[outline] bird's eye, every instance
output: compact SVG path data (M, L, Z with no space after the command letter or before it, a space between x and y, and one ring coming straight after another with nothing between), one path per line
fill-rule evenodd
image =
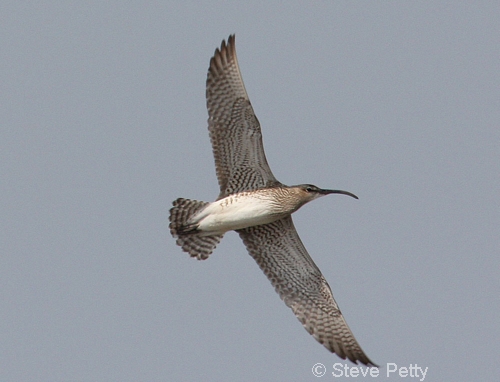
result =
M312 192L313 191L312 187L306 187L306 191L308 192Z

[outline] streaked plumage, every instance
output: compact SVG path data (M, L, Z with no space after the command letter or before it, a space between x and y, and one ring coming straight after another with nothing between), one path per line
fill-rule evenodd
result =
M212 203L196 201L179 198L173 204L170 217L170 229L178 244L193 257L206 260L227 230L236 230L242 239L248 251L269 279L279 295L311 335L328 349L342 358L368 365L375 365L363 352L345 321L334 299L329 285L301 242L292 221L291 214L307 202L330 193L341 193L356 197L351 193L335 190L323 190L311 185L286 186L277 181L270 169L265 156L260 125L255 115L244 86L236 56L234 34L224 41L211 59L208 73L206 94L209 117L208 122L220 191L218 199Z

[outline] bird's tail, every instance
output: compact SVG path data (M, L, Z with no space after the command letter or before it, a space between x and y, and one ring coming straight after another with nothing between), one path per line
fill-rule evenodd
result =
M173 206L170 210L170 223L169 228L173 237L177 238L176 242L185 252L189 253L191 257L195 257L199 260L203 260L208 258L224 235L203 236L197 229L197 226L189 223L189 219L210 203L199 201L179 198L173 202Z

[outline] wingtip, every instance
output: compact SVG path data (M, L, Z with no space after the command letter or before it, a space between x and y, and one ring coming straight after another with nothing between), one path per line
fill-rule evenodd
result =
M374 367L379 368L379 365L376 364L372 361L364 354L363 354L356 356L351 355L353 354L348 354L343 356L337 353L338 352L332 352L334 353L338 356L343 359L347 359L353 363L357 365L361 364L368 367Z
M358 364L358 362L368 367L374 367L379 368L379 365L376 364L372 361L371 361L364 353L359 356L355 358L351 359L349 356L349 358L353 363Z
M347 358L352 362L355 364L358 364L358 362L368 367L375 367L379 368L379 365L376 364L368 358L364 352L360 349L359 348L360 351L355 354L349 353L347 354Z
M359 360L361 363L368 367L374 367L379 368L381 367L377 364L371 361L371 360L367 358L364 360ZM355 363L357 363L356 361Z
M224 65L233 60L234 60L236 54L235 49L235 34L230 34L227 40L222 40L220 47L216 48L214 52L213 56L210 61L209 71L217 73L223 69Z
M227 40L227 43L225 39L222 40L220 47L215 49L214 56L221 54L223 54L228 50L234 50L235 42L235 34L230 34Z
M228 38L226 44L226 40L222 40L220 51L221 53L226 55L229 56L233 56L235 52L235 34L231 34Z
M324 343L322 344L331 352L335 354L342 359L347 359L356 365L360 364L364 365L368 367L375 367L379 368L379 365L376 364L367 357L360 348L361 352L357 352L353 354L353 353L343 348L342 346L339 348L329 346Z

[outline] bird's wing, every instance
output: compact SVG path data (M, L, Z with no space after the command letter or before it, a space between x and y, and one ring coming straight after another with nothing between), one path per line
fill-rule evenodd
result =
M247 228L238 231L249 253L256 261L287 306L290 307L307 331L330 351L335 353L343 359L347 358L356 364L358 360L363 364L376 366L364 353L347 324L333 297L330 287L321 272L307 252L296 231L291 216L289 216L271 223Z
M230 35L227 45L223 40L220 49L216 49L211 60L207 78L206 89L207 107L209 115L208 124L220 189L219 198L238 192L273 186L279 184L270 169L265 156L260 125L255 115L244 86L237 60L234 35Z

